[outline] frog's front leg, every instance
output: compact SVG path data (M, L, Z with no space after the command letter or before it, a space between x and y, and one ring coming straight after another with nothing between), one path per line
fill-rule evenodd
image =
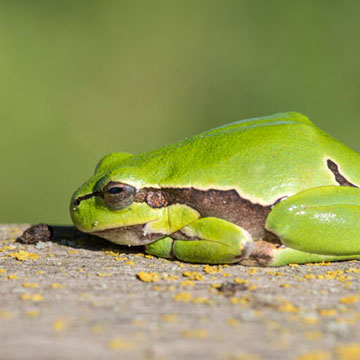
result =
M286 251L281 249L277 250L278 264L273 265L282 265L289 262L301 262L326 260L331 261L346 259L355 259L360 257L360 189L355 187L335 186L323 186L309 189L290 197L276 205L270 213L266 221L266 229L275 234L286 247Z
M236 262L250 254L253 248L253 240L248 232L234 224L224 220L212 217L207 217L196 220L173 235L165 237L150 244L145 247L147 253L161 257L172 258L187 262L216 264Z

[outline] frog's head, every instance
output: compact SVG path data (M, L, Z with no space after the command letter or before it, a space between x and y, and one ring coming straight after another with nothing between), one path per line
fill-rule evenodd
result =
M143 189L148 185L144 180L145 176L140 169L129 162L130 154L116 153L107 156L98 163L94 175L72 195L70 210L72 219L75 225L79 230L99 236L119 244L136 245L141 245L155 240L147 234L145 225L166 217L166 207L150 206L146 199L146 195Z

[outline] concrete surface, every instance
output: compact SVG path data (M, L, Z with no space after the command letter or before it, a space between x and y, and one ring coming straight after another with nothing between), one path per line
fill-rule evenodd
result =
M356 261L317 265L290 266L279 268L252 268L240 266L210 266L186 264L145 256L140 249L119 247L96 238L84 235L69 227L55 227L53 239L49 242L41 242L36 245L23 245L15 242L27 225L0 225L0 359L212 359L241 360L278 359L305 360L360 359L360 263Z

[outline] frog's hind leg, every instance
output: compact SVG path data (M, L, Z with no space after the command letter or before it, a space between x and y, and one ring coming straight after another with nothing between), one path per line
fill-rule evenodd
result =
M267 230L276 235L286 247L273 252L273 265L282 265L293 262L298 263L320 261L332 261L348 259L358 259L360 255L360 189L354 187L336 186L323 186L303 191L275 205L268 217L265 225Z
M196 220L176 234L166 237L145 246L147 253L161 257L174 258L185 262L217 264L238 262L242 258L248 256L251 252L253 248L253 242L251 236L243 229L227 221L212 217L207 217Z
M297 264L321 262L328 262L345 260L360 259L360 255L327 255L311 253L290 248L283 245L276 244L265 241L258 241L254 243L255 245L254 250L248 258L245 258L240 261L240 265L255 266L282 266L290 264Z
M293 264L297 263L300 264L304 263L327 262L347 260L360 259L360 254L356 255L325 255L310 253L305 252L289 248L279 248L274 251L272 261L267 266L281 266L289 264Z

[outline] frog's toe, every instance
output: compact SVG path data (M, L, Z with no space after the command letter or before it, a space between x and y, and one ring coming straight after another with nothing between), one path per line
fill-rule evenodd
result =
M255 247L253 240L252 239L243 243L242 244L242 251L240 255L237 258L238 261L248 258L253 252Z

